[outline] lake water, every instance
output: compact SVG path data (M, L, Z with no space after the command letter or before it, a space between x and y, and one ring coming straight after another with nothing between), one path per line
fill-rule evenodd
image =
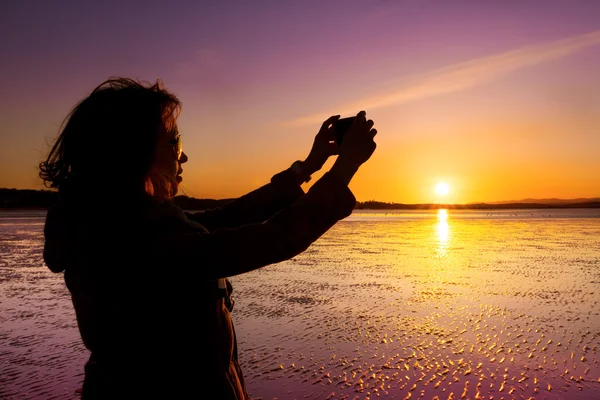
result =
M339 223L302 254L290 260L232 278L236 303L233 313L239 344L241 361L250 395L258 399L529 399L600 399L600 209L546 209L542 210L428 211L357 211ZM77 399L88 352L80 342L68 292L61 275L51 273L42 262L44 211L0 211L0 399Z

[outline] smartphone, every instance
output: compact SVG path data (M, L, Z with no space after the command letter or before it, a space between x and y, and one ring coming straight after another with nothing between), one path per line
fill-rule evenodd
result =
M333 124L336 136L336 141L339 147L341 144L344 136L356 118L356 116L351 117L343 118L337 120Z

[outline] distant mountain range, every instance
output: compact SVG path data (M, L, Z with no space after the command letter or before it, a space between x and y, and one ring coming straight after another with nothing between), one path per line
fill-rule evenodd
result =
M530 198L521 200L478 203L458 204L442 204L434 203L415 204L387 203L375 201L370 201L358 203L356 209L438 209L442 208L449 209L536 209L559 208L600 208L600 198L555 199L536 199Z
M375 201L357 202L356 209L437 209L441 208L456 209L526 209L549 208L600 208L600 198L551 199L537 199L530 198L520 200L462 204L434 204L430 203L416 204L390 203ZM58 192L51 190L29 190L0 188L0 209L33 208L48 208L58 200ZM186 210L203 210L218 207L233 199L199 199L182 195L174 197L174 203Z

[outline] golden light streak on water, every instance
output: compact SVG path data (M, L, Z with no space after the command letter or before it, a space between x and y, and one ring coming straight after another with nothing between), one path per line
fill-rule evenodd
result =
M449 244L450 236L450 226L448 222L448 211L445 209L439 209L437 213L437 217L438 221L435 227L437 233L438 241L438 254L440 258L447 256L447 252Z

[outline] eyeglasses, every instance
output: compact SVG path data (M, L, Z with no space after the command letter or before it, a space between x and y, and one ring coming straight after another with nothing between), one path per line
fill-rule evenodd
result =
M180 159L183 151L181 135L177 134L173 139L168 142L172 146L176 153L177 159L178 160Z

